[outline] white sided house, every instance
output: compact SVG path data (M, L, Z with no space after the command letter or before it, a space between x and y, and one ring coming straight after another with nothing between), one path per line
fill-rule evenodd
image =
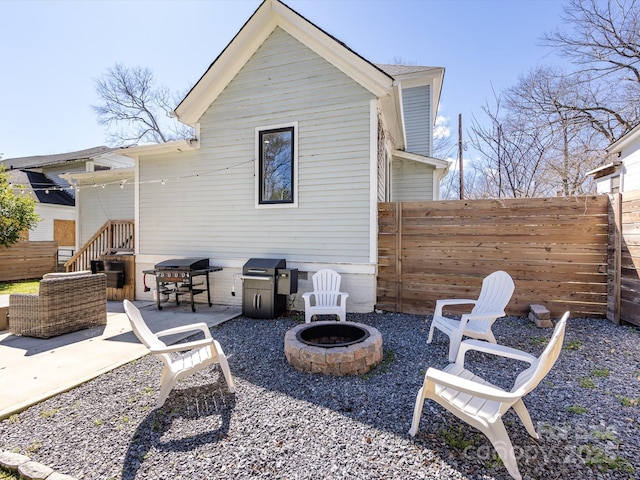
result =
M24 193L31 196L36 201L35 210L41 220L34 229L28 232L28 241L58 241L59 255L62 259L68 258L87 239L77 237L76 224L78 224L79 209L77 184L71 180L74 174L87 174L92 177L100 172L108 172L126 167L130 169L129 175L133 176L133 161L129 157L119 154L117 149L104 146L57 154L1 159L0 164L4 166L9 180L12 184L16 193ZM94 219L111 206L107 202L103 202L98 209L92 211L90 215ZM130 218L133 218L133 206L130 210ZM119 211L116 218L122 218Z
M613 160L602 166L589 172L588 175L593 175L596 181L598 193L607 193L628 192L640 190L640 124L630 131L608 147L606 151Z
M432 133L444 75L444 68L373 64L277 0L265 0L174 111L180 121L195 128L195 140L128 148L122 152L135 159L136 290L138 297L151 299L152 292L143 293L143 271L166 259L203 256L224 270L211 274L213 303L240 304L241 298L230 293L241 288L237 277L248 258L281 258L300 272L299 293L289 296L289 308L303 310L302 292L311 290L311 275L322 268L331 268L342 274L342 290L350 293L347 308L350 312L372 312L376 301L377 252L377 206L380 201L422 201L438 199L440 181L449 168L449 162L432 158Z

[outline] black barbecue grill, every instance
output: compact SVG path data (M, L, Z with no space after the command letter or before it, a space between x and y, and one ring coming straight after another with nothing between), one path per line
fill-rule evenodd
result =
M156 279L157 296L156 301L158 310L162 310L161 301L162 295L169 296L175 293L175 300L177 305L179 305L179 297L186 294L190 295L192 312L195 312L194 295L207 291L208 306L212 306L210 295L210 286L209 273L222 270L222 267L210 266L208 258L184 258L182 259L171 259L156 264L153 270L147 270L142 273L155 275ZM206 289L203 282L195 283L198 276L205 276L206 280Z
M243 284L242 315L247 317L268 319L277 317L286 311L287 303L287 295L297 292L297 269L286 269L286 259L252 258L245 263L241 277Z

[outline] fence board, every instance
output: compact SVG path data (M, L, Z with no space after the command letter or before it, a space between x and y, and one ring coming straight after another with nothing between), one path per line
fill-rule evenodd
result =
M8 248L0 247L0 281L12 281L36 279L41 278L44 274L57 271L57 257L58 243L54 241L39 241L37 242L19 242Z
M640 278L638 274L638 268L640 264L640 191L622 193L621 204L621 230L622 234L620 260L621 265L619 293L620 313L620 321L640 326Z
M516 290L507 308L507 314L527 315L530 303L546 304L554 316L560 316L567 309L572 311L572 316L605 316L607 311L608 286L607 280L609 224L608 211L609 199L605 196L587 196L568 199L563 198L387 203L380 203L378 291L377 308L416 314L431 314L438 298L477 298L484 276L498 269L506 270L514 279Z

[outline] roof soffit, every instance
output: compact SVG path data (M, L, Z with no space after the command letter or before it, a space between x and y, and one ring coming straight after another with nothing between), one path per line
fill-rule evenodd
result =
M256 51L278 26L347 75L377 97L388 95L393 84L393 78L368 61L364 59L278 0L265 0L208 69L174 111L181 122L194 125Z

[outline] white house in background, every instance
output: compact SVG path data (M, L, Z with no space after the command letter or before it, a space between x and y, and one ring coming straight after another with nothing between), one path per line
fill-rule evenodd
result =
M62 256L69 256L80 244L76 236L76 191L63 176L67 172L95 172L134 166L131 158L118 153L118 149L102 146L59 154L1 159L0 164L4 166L10 182L20 191L32 195L36 201L35 211L42 219L35 228L28 233L28 239L32 241L57 241ZM97 214L109 205L101 205L101 209L96 210Z
M593 175L596 181L598 193L604 193L627 192L640 189L640 124L608 147L606 151L613 160L605 165L591 171L586 175Z
M434 67L373 64L278 0L265 0L177 107L174 114L181 122L195 127L196 139L122 149L121 153L135 158L136 291L141 298L151 298L152 293L142 293L143 272L163 260L180 257L204 257L225 269L212 275L212 300L221 304L238 304L242 299L231 295L234 279L249 258L285 258L288 267L300 270L299 294L290 297L290 308L303 310L302 292L311 290L311 274L327 266L343 274L342 290L349 292L348 312L370 312L376 304L378 201L422 201L438 199L440 182L451 164L432 157L432 135L445 69Z
M90 240L95 233L109 220L133 220L135 216L134 179L135 172L133 167L128 167L90 172L81 172L62 174L62 178L75 185L76 205L76 243L80 247Z

